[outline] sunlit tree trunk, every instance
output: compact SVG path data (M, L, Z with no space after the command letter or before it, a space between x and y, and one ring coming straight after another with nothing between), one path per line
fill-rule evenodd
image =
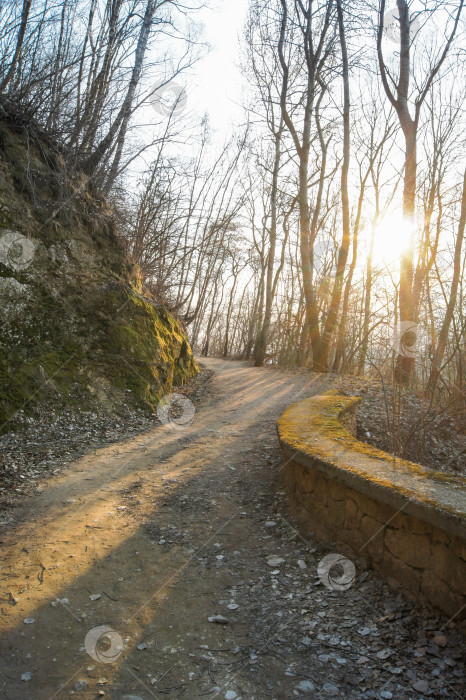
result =
M340 43L342 60L343 96L343 159L341 175L341 191L342 221L343 229L342 240L338 256L334 285L332 291L329 311L322 336L319 360L318 361L319 369L326 370L328 367L329 357L337 322L343 288L345 270L348 256L350 241L350 218L348 188L348 176L350 157L350 99L348 59L343 12L341 0L336 0ZM357 234L355 230L354 235L355 244L353 250L354 267L356 262L357 244Z
M455 246L453 272L450 294L445 315L439 335L437 345L434 352L430 376L427 385L426 394L433 395L435 391L441 371L441 367L447 345L449 331L452 320L457 298L458 288L462 264L462 249L464 238L466 215L466 170L465 170L463 182L461 212Z
M399 307L400 323L417 324L417 316L413 301L413 273L417 155L417 134L421 107L431 87L433 81L446 57L456 32L464 1L460 0L453 27L443 50L437 61L431 66L414 100L414 118L410 114L409 101L413 97L410 93L410 72L412 67L410 58L411 38L410 3L406 0L397 0L398 17L400 36L399 71L398 82L393 82L383 59L382 45L386 0L381 0L380 4L377 37L377 51L380 74L385 93L396 111L404 138L404 174L403 197L403 215L410 231L410 240L401 255L400 264ZM396 365L395 378L399 384L409 385L414 367L414 353L399 352Z

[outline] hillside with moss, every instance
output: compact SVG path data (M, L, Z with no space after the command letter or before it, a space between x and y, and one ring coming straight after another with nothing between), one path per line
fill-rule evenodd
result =
M33 125L18 122L14 117L4 115L0 122L0 433L14 427L14 415L20 409L29 412L42 401L52 398L78 409L102 408L117 412L121 405L144 406L153 410L161 397L197 373L197 367L186 336L179 322L160 304L145 296L125 255L109 205L93 191L87 179L77 172L71 175L65 154Z

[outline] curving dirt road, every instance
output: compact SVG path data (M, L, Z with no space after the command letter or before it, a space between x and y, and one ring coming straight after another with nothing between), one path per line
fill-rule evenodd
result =
M304 541L287 519L274 421L288 404L329 386L330 378L251 368L243 363L208 359L202 363L214 373L212 390L198 406L190 426L162 425L141 435L88 454L42 485L42 490L17 512L15 522L2 536L0 697L12 700L56 698L227 698L341 697L346 698L461 697L462 669L458 634L452 624L442 631L447 644L426 653L442 623L425 612L415 611L402 597L389 593L384 582L355 559L357 579L347 591L327 590L316 575L318 561L333 549L328 545Z

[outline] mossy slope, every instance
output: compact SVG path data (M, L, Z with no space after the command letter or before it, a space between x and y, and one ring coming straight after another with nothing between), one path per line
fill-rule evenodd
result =
M21 408L28 411L48 397L83 408L101 405L116 412L123 405L144 405L153 409L162 395L194 375L197 369L187 338L180 324L164 307L143 296L141 289L130 280L130 270L108 204L93 194L84 178L67 174L61 152L32 127L17 127L0 120L0 433L9 427L16 411Z

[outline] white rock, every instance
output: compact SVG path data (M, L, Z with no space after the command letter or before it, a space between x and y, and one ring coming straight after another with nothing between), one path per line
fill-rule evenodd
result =
M101 594L93 594L89 596L90 598L90 600L95 601L101 598Z
M225 700L234 700L238 697L237 696L236 692L232 690L228 690L225 695Z
M315 685L309 680L302 680L296 687L297 690L307 693L315 690Z
M212 623L223 624L228 624L229 622L228 618L225 617L221 615L214 615L216 616L212 616L208 617L208 621Z
M273 555L272 555L268 557L267 562L268 565L274 568L281 565L281 564L285 563L285 559L281 557Z
M35 623L35 618L25 618L24 620L24 624L31 624Z
M277 526L277 523L274 521L266 521L265 526L267 528L273 528Z
M33 674L30 672L26 672L21 675L21 681L23 681L27 682L31 680Z
M307 568L307 566L304 560L299 559L297 562L299 568L303 570Z
M380 651L376 653L377 658L381 659L383 660L388 658L392 653L393 652L389 649L387 648Z

